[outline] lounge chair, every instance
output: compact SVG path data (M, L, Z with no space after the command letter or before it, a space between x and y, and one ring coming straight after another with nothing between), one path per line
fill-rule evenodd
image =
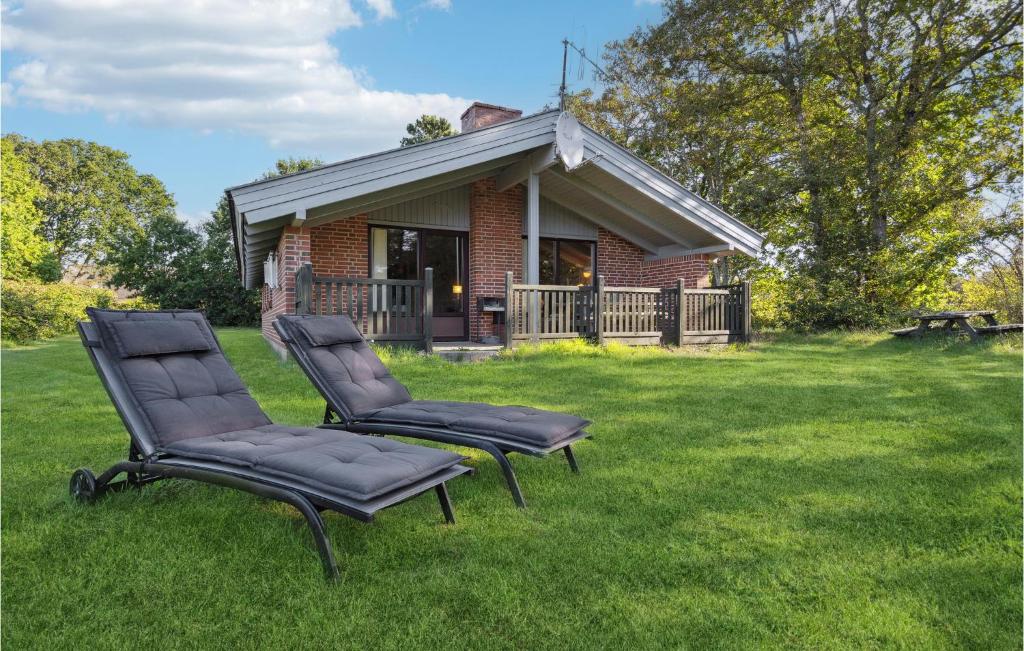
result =
M476 403L413 400L407 389L390 374L348 316L282 315L275 320L274 327L300 366L326 401L323 427L380 435L394 435L435 441L480 449L492 455L499 464L516 504L525 508L525 501L507 454L512 452L541 457L562 449L573 472L580 472L570 444L591 436L584 429L591 422L572 415L518 406L498 406Z
M262 411L226 359L204 315L193 311L148 312L87 309L92 322L80 322L77 327L94 365L131 438L128 460L117 463L97 478L87 469L76 470L69 485L72 496L87 503L105 493L143 485L164 478L183 478L234 488L290 504L301 512L311 529L328 578L336 579L339 573L320 513L330 509L368 523L377 511L435 489L447 522L454 522L445 482L472 470L458 463L465 458L446 451L340 431L276 425ZM113 481L122 472L127 479Z

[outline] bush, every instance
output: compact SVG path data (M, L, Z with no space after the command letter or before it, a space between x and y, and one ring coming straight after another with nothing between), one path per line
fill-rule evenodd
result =
M788 325L790 317L786 294L787 288L785 280L778 269L766 266L750 274L751 288L751 313L753 325L755 331L766 329L779 329Z
M127 298L116 300L113 307L117 309L126 310L157 310L161 307L155 303L149 301L141 296Z
M90 306L106 308L115 306L115 299L111 290L91 288L61 283L51 284L39 284L26 282L4 281L0 306L0 332L4 338L20 343L73 333L77 321L85 318L85 308Z

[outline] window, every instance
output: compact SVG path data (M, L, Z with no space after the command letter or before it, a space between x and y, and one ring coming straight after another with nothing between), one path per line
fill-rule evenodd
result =
M556 285L570 285L583 286L592 284L594 275L594 243L589 241L571 240L561 240L549 238L540 238L539 243L540 256L539 273L539 284ZM527 239L523 239L523 264L525 269L527 265Z
M558 263L556 273L556 284L563 285L590 285L593 275L592 263L593 259L593 246L590 242L568 241L561 241L557 243L558 255Z
M463 233L442 231L378 227L371 227L371 277L382 279L413 280L421 278L425 267L433 268L433 307L435 316L464 314L466 301L465 264L466 237Z
M412 280L418 278L419 258L419 233L414 230L394 228L372 228L372 278L384 279Z

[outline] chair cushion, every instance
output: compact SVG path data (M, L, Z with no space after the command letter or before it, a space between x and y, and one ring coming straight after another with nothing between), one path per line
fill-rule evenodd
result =
M363 337L358 329L349 317L344 315L336 315L334 316L308 316L288 317L303 334L313 346L323 346L342 343L352 343L362 341Z
M211 329L201 313L176 311L150 312L103 310L88 308L87 312L96 324L105 351L117 351L119 332L130 332L133 336L156 331L146 329L158 322L160 332L182 345L189 339L195 344L194 333L198 331L210 345L207 350L123 357L108 352L132 401L147 423L155 446L165 445L184 438L200 437L266 425L271 422L253 399L217 345ZM128 350L136 351L148 346L155 348L159 343L149 344L140 339L131 343ZM124 323L140 324L139 331L134 331Z
M404 403L412 400L408 390L396 379L390 373L367 343L361 342L309 348L306 353L329 385L352 413Z
M355 434L348 431L265 425L260 427L177 441L162 448L164 452L190 458L210 460L244 467L305 484L315 489L334 493L356 500L365 501L405 486L455 465L465 458L444 450L407 444L389 439Z
M317 373L333 392L329 402L341 401L335 407L353 414L411 401L411 396L405 387L393 377L370 346L362 337L351 320L344 316L333 317L283 315L277 318L288 327L297 329L304 334L293 338L293 344L301 350ZM334 337L343 338L354 335L357 340L325 345L312 345L302 329L304 325L322 323L327 325L311 327L335 331ZM337 324L347 322L352 331L348 334ZM300 358L300 363L305 367L308 363Z
M482 403L474 403L418 400L357 414L357 419L361 422L381 424L393 423L447 429L458 433L475 434L512 440L542 447L551 446L571 436L587 426L591 422L572 415L520 406L498 406Z
M183 319L169 320L152 320L127 319L109 322L110 332L117 346L119 354L122 358L189 352L202 352L210 350L215 345L198 326L195 321Z

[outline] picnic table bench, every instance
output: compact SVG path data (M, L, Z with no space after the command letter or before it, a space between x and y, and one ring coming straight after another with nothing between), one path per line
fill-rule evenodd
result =
M919 338L931 330L941 330L947 332L959 330L966 333L975 341L984 335L999 334L1016 331L1024 331L1024 324L999 324L995 318L995 310L969 310L967 311L946 311L933 313L912 315L920 322L915 326L894 330L890 333L896 336L907 336ZM973 326L968 320L975 317L981 317L986 321L986 326ZM945 322L941 326L933 328L931 324L936 321Z

